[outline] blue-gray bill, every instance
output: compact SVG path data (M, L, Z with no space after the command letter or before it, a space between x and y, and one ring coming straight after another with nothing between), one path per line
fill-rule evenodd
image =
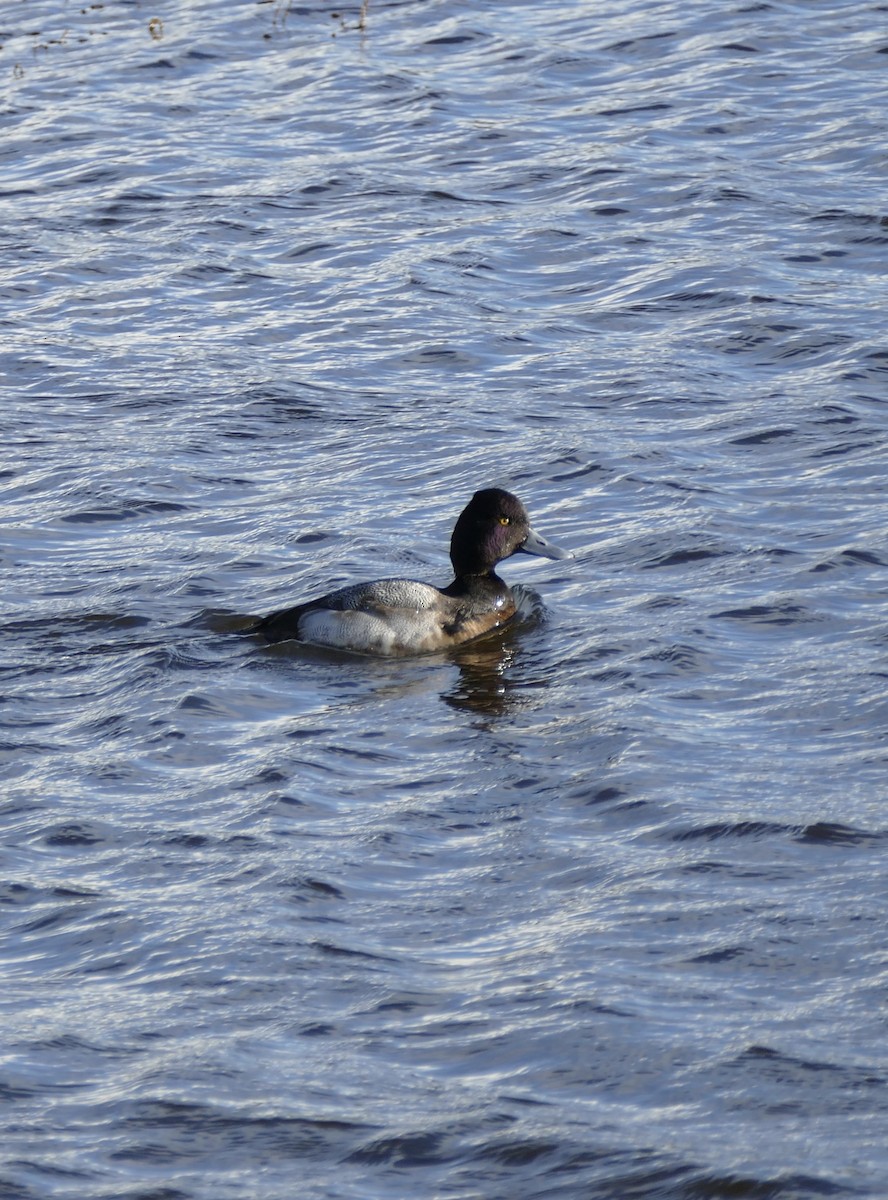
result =
M518 550L524 552L555 560L571 558L572 554L549 541L530 528L527 537Z

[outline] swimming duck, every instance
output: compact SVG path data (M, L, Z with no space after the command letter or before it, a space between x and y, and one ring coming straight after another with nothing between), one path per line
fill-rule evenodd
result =
M572 556L546 540L532 529L526 509L518 498L504 489L490 488L477 491L458 518L451 538L450 555L455 579L442 589L417 581L396 578L352 585L265 617L256 628L269 642L291 639L373 655L398 656L424 653L449 648L477 637L505 623L516 613L516 602L510 589L494 571L496 564L520 551L556 560Z

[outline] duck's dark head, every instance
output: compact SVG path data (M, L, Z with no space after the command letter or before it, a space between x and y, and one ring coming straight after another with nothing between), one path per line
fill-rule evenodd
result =
M458 518L451 540L451 559L456 577L489 574L499 562L520 551L555 559L569 558L570 554L547 541L532 529L527 512L520 500L510 492L497 488L488 488L477 492Z

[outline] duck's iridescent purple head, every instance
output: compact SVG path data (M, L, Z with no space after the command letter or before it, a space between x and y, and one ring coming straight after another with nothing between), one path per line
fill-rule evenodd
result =
M451 540L451 559L456 576L488 574L501 561L520 551L553 559L570 558L570 554L549 542L531 527L527 512L520 500L510 492L497 488L489 488L477 491L457 520Z

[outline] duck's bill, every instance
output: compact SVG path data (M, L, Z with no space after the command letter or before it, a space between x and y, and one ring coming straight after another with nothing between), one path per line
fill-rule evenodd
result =
M530 529L526 538L519 548L520 551L555 560L571 558L571 553L555 545L534 531Z

